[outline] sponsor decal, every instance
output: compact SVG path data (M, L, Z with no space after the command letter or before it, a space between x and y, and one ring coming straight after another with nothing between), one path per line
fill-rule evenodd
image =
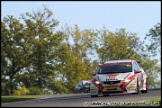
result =
M105 88L117 88L119 86L117 85L113 85L109 86L105 86Z
M136 89L134 88L128 88L128 91L136 91Z
M116 76L120 75L118 74L114 73L116 74L108 74L108 78L110 79L114 79L115 81Z
M92 89L97 87L93 86L90 86L91 89L92 87Z
M108 63L101 65L104 66L109 66L120 65L127 66L127 65L131 67L132 63L130 62L118 62L116 63Z
M130 84L129 87L136 87L136 83L132 83L134 84Z
M131 65L129 64L125 65L128 67L131 67Z

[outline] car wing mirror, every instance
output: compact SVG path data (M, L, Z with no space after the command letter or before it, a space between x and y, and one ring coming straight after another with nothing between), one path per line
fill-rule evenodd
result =
M138 69L135 73L141 73L142 71L142 69Z

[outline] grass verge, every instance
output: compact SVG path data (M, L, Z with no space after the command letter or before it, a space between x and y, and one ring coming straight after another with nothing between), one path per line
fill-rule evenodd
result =
M154 98L152 99L143 101L146 102L158 102L162 100L159 98Z
M124 102L122 103L118 102L111 104L110 104L107 106L101 106L104 107L110 107L108 106L115 107L132 107L139 106L146 107L150 106L148 107L153 106L161 106L161 98L153 98L151 99L138 102Z
M13 102L22 101L34 99L40 99L42 97L38 96L1 96L1 103L4 102Z
M161 98L155 98L147 100L146 100L143 102L148 103L152 106L157 106L157 103L160 107L161 105Z

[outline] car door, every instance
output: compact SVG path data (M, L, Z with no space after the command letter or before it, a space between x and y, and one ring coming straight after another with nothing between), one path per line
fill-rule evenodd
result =
M138 82L140 89L142 87L143 81L143 76L142 72L139 66L135 60L133 66L134 64L134 71L136 75L137 73ZM141 71L141 72L137 72L140 71Z

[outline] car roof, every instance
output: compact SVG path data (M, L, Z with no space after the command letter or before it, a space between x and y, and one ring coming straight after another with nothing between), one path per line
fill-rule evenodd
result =
M107 61L103 64L109 63L113 63L120 62L133 62L135 60L131 60L127 59L129 60L113 60Z
M90 82L90 80L81 80L84 82Z

